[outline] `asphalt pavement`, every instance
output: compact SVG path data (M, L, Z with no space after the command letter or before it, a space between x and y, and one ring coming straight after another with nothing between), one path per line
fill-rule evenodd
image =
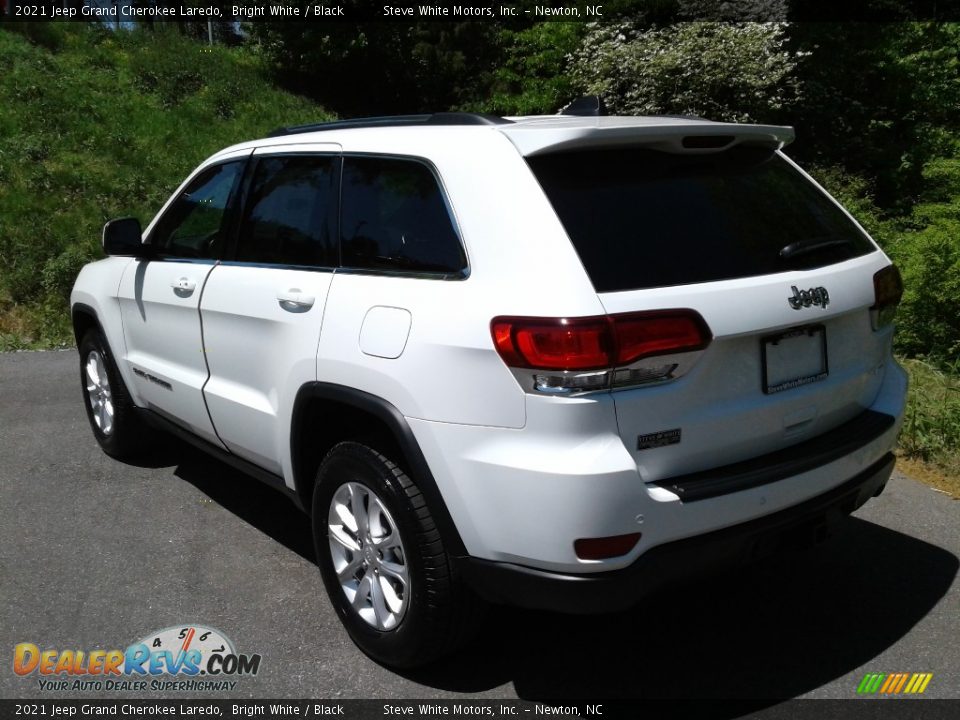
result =
M29 642L43 649L121 649L164 628L200 625L220 630L242 652L262 655L259 672L216 697L277 698L468 698L581 699L657 697L750 699L759 710L782 698L853 698L866 672L933 673L924 698L960 698L960 584L957 579L960 549L960 503L897 472L883 495L859 510L829 542L816 548L662 594L629 612L602 617L573 617L508 609L492 609L475 641L458 655L428 668L400 674L372 662L351 643L327 601L314 560L308 521L283 496L186 446L158 438L156 456L141 465L122 464L104 455L95 443L82 408L76 351L0 354L0 659L0 698L52 698L39 684L36 672L20 678L11 669L15 644ZM169 692L91 693L95 696L161 697Z

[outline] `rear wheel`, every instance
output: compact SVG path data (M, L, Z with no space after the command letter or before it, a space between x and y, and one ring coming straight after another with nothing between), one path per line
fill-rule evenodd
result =
M93 328L86 332L79 345L81 382L87 415L96 440L105 452L114 457L126 459L132 458L144 449L146 438L145 427L136 415L136 411L106 343L99 329Z
M366 653L380 662L397 667L421 666L455 649L469 638L480 620L481 602L460 582L424 499L415 483L391 460L370 447L356 442L342 442L331 450L319 468L313 500L313 527L318 561L328 594L351 638Z

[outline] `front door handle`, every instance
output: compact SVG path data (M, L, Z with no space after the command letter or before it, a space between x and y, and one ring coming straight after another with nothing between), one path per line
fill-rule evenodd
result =
M299 288L292 288L285 292L279 292L277 298L282 308L290 312L304 312L310 309L315 303L315 296L303 293Z
M196 288L196 281L193 279L185 277L181 277L181 278L171 283L171 288L182 293L189 294L193 292Z

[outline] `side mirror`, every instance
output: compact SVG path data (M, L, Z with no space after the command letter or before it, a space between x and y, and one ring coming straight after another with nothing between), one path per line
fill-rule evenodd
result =
M142 231L140 223L136 218L128 217L109 221L104 225L102 237L103 250L108 255L144 257L147 253L147 246L142 244Z

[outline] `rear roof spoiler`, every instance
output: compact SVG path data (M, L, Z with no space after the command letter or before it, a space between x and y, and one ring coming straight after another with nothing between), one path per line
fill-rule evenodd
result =
M713 153L744 143L779 149L793 141L795 134L792 127L714 122L690 119L603 117L596 118L570 117L518 123L496 128L513 143L522 155L529 156L565 151L640 146L676 153Z

